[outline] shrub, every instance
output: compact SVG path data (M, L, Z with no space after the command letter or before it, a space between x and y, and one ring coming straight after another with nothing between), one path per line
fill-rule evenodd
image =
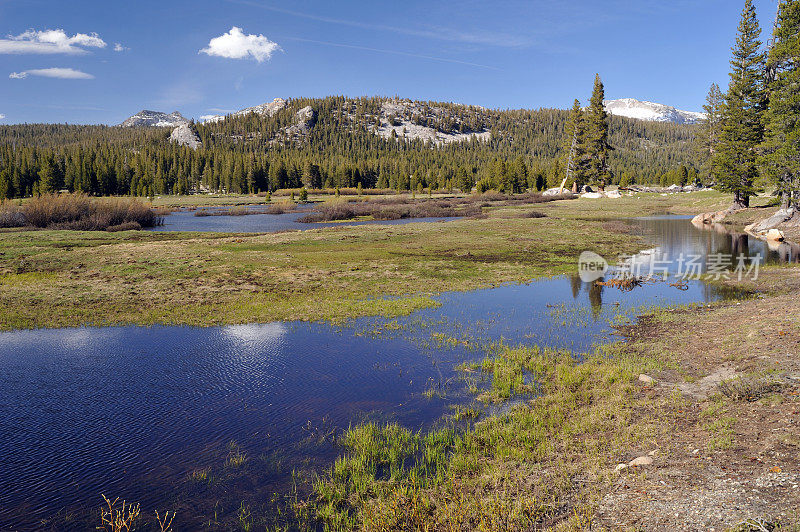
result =
M0 204L0 228L21 227L25 225L25 218L19 205L8 200L3 200Z
M32 199L20 208L25 225L40 228L80 230L105 230L111 227L125 226L130 229L136 225L140 228L158 226L164 220L146 205L136 199L121 198L92 200L84 194L45 194Z

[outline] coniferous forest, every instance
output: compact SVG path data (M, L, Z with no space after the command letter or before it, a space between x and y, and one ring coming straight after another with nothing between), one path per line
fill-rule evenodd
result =
M270 117L252 113L212 123L192 124L203 145L197 151L168 142L171 128L40 124L0 126L0 198L22 197L59 190L83 192L95 195L136 195L185 194L200 190L237 193L253 193L289 188L355 187L412 190L472 189L478 183L483 188L511 192L559 185L566 171L565 147L570 111L552 109L528 110L494 110L445 103L405 102L417 112L389 120L406 119L444 133L470 134L491 131L491 140L470 139L444 144L381 137L373 131L386 98L361 98L329 97L322 99L292 99L285 108ZM650 122L603 115L609 126L607 143L613 146L594 173L609 183L676 183L688 173L693 177L701 166L693 142L697 126ZM315 111L315 122L306 136L289 138L280 136L292 123L296 112L307 105Z

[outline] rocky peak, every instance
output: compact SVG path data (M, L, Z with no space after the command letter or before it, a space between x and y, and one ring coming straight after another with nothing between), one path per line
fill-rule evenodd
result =
M161 112L149 110L143 110L125 120L121 125L123 127L175 127L184 124L188 124L189 120L182 116L177 110L169 114Z

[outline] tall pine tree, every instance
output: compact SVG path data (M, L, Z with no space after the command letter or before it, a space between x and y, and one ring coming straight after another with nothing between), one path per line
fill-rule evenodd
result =
M567 186L574 182L579 187L586 183L585 123L584 118L584 113L579 100L575 99L574 104L569 116L565 129L564 141L561 164L565 171L564 177L568 178Z
M593 91L586 114L585 138L586 152L588 160L587 179L602 186L611 181L611 176L608 164L608 158L611 147L608 140L608 118L604 106L604 86L598 73L595 78Z
M695 138L695 146L702 169L709 180L713 182L715 179L712 162L714 156L718 149L719 145L723 121L724 96L715 82L710 88L707 96L706 103L703 107L706 117L702 122Z
M758 147L762 141L764 129L762 119L766 104L765 77L764 65L765 57L761 49L760 35L761 31L752 0L746 0L739 25L737 39L732 51L730 83L725 99L722 130L719 149L712 162L717 175L717 185L719 189L734 194L733 208L749 207L750 197L757 192L755 185L758 174L756 163Z
M769 106L764 116L765 138L762 148L763 154L759 161L763 173L773 181L782 197L782 207L786 208L795 203L800 192L800 0L783 0L779 6L778 17L774 35L774 45L770 51L767 61L767 69L773 74L768 87L769 95Z

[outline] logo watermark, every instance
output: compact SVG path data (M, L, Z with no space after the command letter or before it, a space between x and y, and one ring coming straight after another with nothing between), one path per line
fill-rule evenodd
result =
M585 251L580 254L578 265L579 276L584 283L589 283L603 278L609 269L609 264L603 257L596 253L589 251Z
M578 263L578 273L582 281L588 283L604 278L609 271L613 279L647 279L651 280L675 278L681 281L696 280L728 280L735 279L739 281L746 279L757 280L763 260L762 254L753 255L716 253L710 254L686 254L682 253L675 257L671 257L656 250L652 250L634 255L621 255L617 257L617 266L610 268L606 259L596 253L588 251L581 253Z

